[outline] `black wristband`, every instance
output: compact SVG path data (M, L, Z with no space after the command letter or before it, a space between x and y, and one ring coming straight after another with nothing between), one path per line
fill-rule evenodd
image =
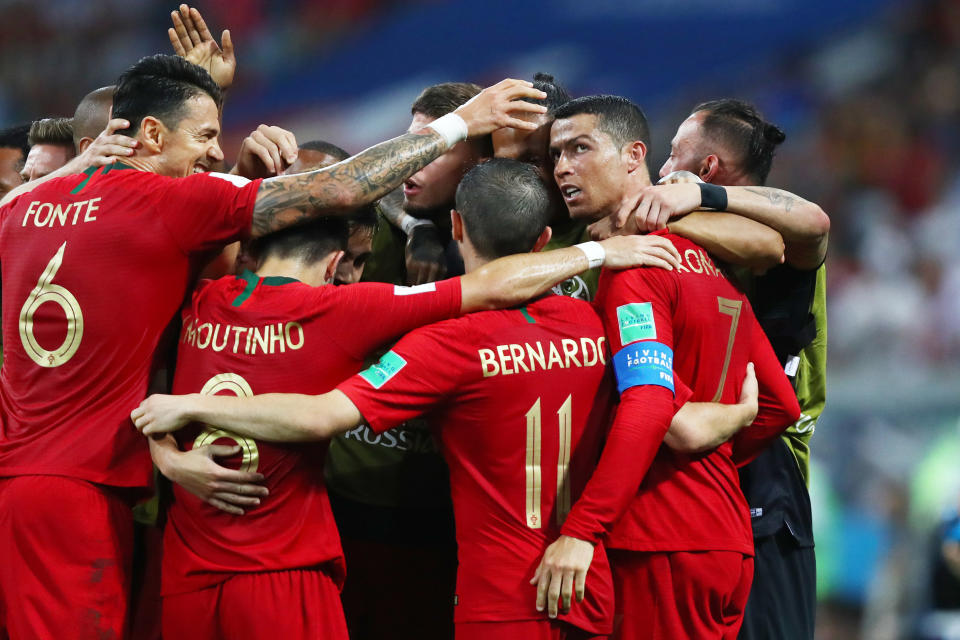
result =
M728 200L726 191L724 187L707 183L698 183L701 193L701 206L719 211L726 211L728 204Z

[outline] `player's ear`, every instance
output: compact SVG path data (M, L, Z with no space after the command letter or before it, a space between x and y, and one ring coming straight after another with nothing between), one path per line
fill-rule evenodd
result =
M706 183L712 183L719 173L719 157L714 154L710 154L701 162L701 166L698 172L698 176Z
M144 148L153 153L158 153L162 151L167 133L166 128L158 119L151 116L145 116L141 123L138 136L143 144Z
M642 141L636 140L625 146L623 152L626 156L625 160L627 165L628 171L632 172L637 169L645 166L645 160L647 152L647 147Z
M340 263L346 252L340 250L331 254L331 258L326 267L324 277L324 282L328 284L334 281L335 274Z
M457 242L463 242L463 222L461 214L456 209L451 209L451 234L453 239Z
M538 252L542 250L545 245L549 242L552 236L552 230L550 226L546 226L538 238L533 247L532 252Z

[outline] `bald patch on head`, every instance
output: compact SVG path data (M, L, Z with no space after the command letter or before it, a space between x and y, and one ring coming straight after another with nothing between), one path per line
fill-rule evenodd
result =
M84 138L94 139L106 128L112 104L115 85L109 85L95 90L89 93L81 100L76 109L73 119L73 140L78 152L80 151L80 141Z

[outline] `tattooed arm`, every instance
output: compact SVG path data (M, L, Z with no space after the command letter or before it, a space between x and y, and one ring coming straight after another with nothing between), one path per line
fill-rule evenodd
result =
M822 263L826 255L830 225L829 216L817 205L782 189L758 187L726 187L728 198L728 211L739 214L772 227L782 235L785 246L785 261L798 269L814 269Z
M784 256L787 263L801 270L814 269L822 263L826 253L830 220L819 206L783 190L767 187L724 186L729 201L725 211L747 218L771 228L781 235L785 247ZM668 221L698 210L702 206L700 187L692 182L672 182L641 188L625 202L612 221L606 222L606 227L619 230L632 220L640 231L649 231L663 227ZM603 226L596 230L602 236Z
M448 143L430 127L379 144L349 159L327 168L307 173L266 179L260 186L253 216L251 235L257 237L320 215L337 215L376 200L396 188L405 180L445 152ZM545 94L533 88L530 82L508 79L486 89L455 111L466 122L469 137L484 135L505 126L526 130L534 130L535 124L517 117L529 113L537 114L545 112L545 107L524 101L523 98L543 99Z

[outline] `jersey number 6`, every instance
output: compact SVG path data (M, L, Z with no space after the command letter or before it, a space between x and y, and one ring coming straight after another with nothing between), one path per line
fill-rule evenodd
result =
M19 320L19 333L26 353L34 362L43 367L51 368L63 365L74 356L82 340L84 325L83 316L79 303L72 293L65 288L52 282L62 264L67 243L65 241L47 265L36 286L31 292L20 311ZM48 302L58 304L65 313L67 325L66 335L63 341L56 349L46 350L39 344L34 334L34 315L41 305Z

